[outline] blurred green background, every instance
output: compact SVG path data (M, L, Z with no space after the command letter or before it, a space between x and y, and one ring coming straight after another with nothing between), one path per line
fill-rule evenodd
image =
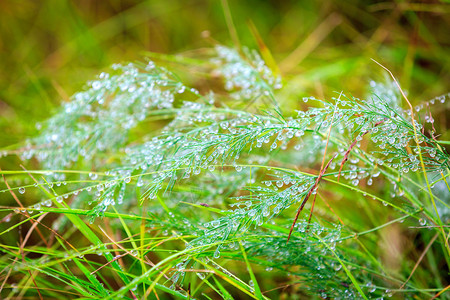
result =
M214 41L230 46L234 43L224 15L223 4L228 5L240 43L251 48L259 48L256 35L265 43L280 68L285 80L289 80L287 92L299 95L331 96L334 91L344 91L360 98L365 97L369 80L382 78L383 71L369 59L373 58L382 63L396 75L414 103L425 101L448 92L450 60L450 4L437 1L410 2L406 1L289 1L183 0L145 1L41 0L37 1L0 1L0 121L0 148L18 143L35 133L35 123L45 119L72 94L83 87L84 83L112 63L143 59L145 51L173 54L189 53L197 49L213 46Z

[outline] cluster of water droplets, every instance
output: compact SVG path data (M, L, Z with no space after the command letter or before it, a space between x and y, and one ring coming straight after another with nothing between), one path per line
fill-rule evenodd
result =
M385 82L377 82L372 80L369 84L370 88L370 94L373 97L368 97L372 103L376 104L381 99L389 105L393 109L396 111L401 111L401 106L400 108L402 96L395 82L390 80L386 80Z
M346 154L346 148L340 148L339 154L343 158L347 155L348 160L342 173L354 185L358 185L361 179L368 178L369 186L373 180L369 166L364 168L358 156L362 154L359 148L363 137L370 132L372 141L376 142L383 151L373 151L370 157L373 166L386 164L404 172L417 170L419 161L414 153L406 153L405 147L409 145L414 137L411 131L411 125L404 116L398 115L383 103L384 112L378 105L368 103L355 98L338 99L335 104L315 99L324 105L319 108L310 108L306 112L300 111L297 118L280 119L269 115L254 115L243 112L236 115L206 105L186 104L191 110L191 116L174 121L162 134L141 145L126 148L124 162L131 174L141 173L136 186L146 186L145 196L153 199L164 186L168 191L176 180L198 176L205 171L214 172L219 165L232 164L238 174L243 168L240 161L242 152L248 153L265 145L272 151L278 148L286 150L291 140L296 139L300 141L308 130L317 132L311 136L312 140L310 152L319 154L328 143L324 137L330 125L340 134L348 130L352 132L356 142L350 155ZM431 156L438 156L434 147L424 148L424 150ZM192 126L184 129L179 125L187 123ZM330 168L334 169L337 162L333 162ZM255 220L258 224L262 220Z
M25 160L34 156L48 169L60 169L68 167L81 158L90 160L97 153L116 149L126 142L129 130L145 119L152 110L158 109L171 108L175 98L175 94L184 92L185 86L177 80L168 72L161 68L157 68L152 61L143 66L134 64L121 65L116 64L111 67L111 73L102 72L95 80L89 82L87 89L74 95L69 102L65 103L61 111L44 123L37 126L42 129L40 135L30 141L27 148L22 155Z
M343 159L346 154L351 163L344 164L344 170L351 172L346 177L351 180L353 185L357 185L360 179L366 177L363 161L359 160L358 156L369 154L370 164L384 165L396 169L401 173L414 172L418 171L420 166L419 151L423 154L426 168L430 170L442 170L449 166L450 162L449 156L442 147L438 146L436 142L426 136L422 131L422 126L415 119L413 127L410 111L401 110L398 105L391 104L399 101L398 95L393 92L388 93L386 89L381 94L384 98L377 96L368 101L364 101L353 97L349 98L341 94L339 98L334 98L335 104L316 99L323 107L310 109L306 112L299 112L299 117L315 117L316 130L322 130L322 137L326 126L334 127L333 133L343 136L349 136L353 137L345 148L341 148L339 153ZM367 136L375 147L364 153L360 150L361 142ZM414 125L416 129L417 141L414 132ZM362 174L356 174L362 168Z
M248 254L254 257L259 257L264 260L270 262L272 266L276 266L290 272L293 275L308 278L308 280L303 282L303 288L315 295L323 293L322 298L333 298L348 293L358 295L347 285L336 285L335 282L339 280L346 282L347 277L343 271L342 266L335 258L331 250L335 252L337 255L342 256L337 246L340 242L341 232L340 226L336 226L326 227L314 222L309 223L305 220L299 220L295 227L295 231L287 244L286 241L286 235L276 232L272 232L270 236L261 234L259 238L251 239L247 240L245 244Z
M123 159L123 164L115 173L119 172L118 177L112 178L116 184L123 178L130 180L131 174L135 177L140 174L135 185L139 187L143 186L146 190L145 195L149 198L155 198L159 190L168 182L172 184L178 179L187 179L193 176L198 176L205 171L214 172L216 168L227 163L233 165L237 173L241 172L243 168L240 163L241 154L247 150L251 151L255 144L257 149L262 139L276 142L285 141L304 134L304 130L296 128L306 126L294 120L287 122L263 121L250 114L244 113L234 118L224 118L224 112L215 112L215 116L209 124L202 120L201 126L191 130L184 130L180 129L164 133L151 139L143 144L125 148L125 155ZM217 122L217 118L224 121Z
M217 71L225 80L225 89L230 92L232 97L239 100L245 100L254 99L263 95L271 95L273 90L282 88L281 77L273 75L275 74L269 69L256 51L250 51L244 47L243 51L246 57L242 57L240 53L235 49L222 46L216 46L218 57L213 59L213 63L217 65Z
M268 222L293 204L300 202L306 195L312 187L314 183L314 178L297 174L284 174L278 173L271 176L275 179L264 181L265 186L246 187L250 194L246 196L240 196L233 199L235 202L231 205L232 209L228 211L225 216L203 224L204 229L203 234L189 244L192 246L198 246L210 244L220 241L225 242L231 237L240 236L245 234L252 224L257 228Z

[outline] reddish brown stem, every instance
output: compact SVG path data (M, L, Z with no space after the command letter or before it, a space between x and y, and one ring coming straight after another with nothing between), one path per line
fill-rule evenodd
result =
M348 155L349 155L352 149L353 149L357 142L356 138L355 141L350 145L349 149L345 152L343 160L342 159L338 175L338 181L337 179L338 183L340 178L341 172L345 163L348 159ZM374 128L375 127L379 125L385 121L383 120L374 124ZM361 137L369 133L369 129L368 131L364 132L361 136Z
M322 177L326 171L333 160L337 155L336 153L329 161L325 167L320 173L317 178L316 181L313 186L308 193L302 202L301 206L300 207L297 212L292 225L288 236L287 243L288 243L292 233L297 220L307 201L311 195L313 191L317 188L320 181Z

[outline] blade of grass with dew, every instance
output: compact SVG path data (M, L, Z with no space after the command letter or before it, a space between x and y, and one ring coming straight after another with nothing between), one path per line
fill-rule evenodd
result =
M258 300L261 300L262 298L262 294L259 285L252 269L245 250L243 247L241 242L239 242L239 246L242 254L242 256L247 266L247 271L248 269L249 274L254 285L253 287L255 295L256 296Z
M233 299L233 298L229 292L228 292L226 288L223 287L223 286L215 276L212 276L213 279L220 292L219 294L224 300L228 300Z
M323 243L328 250L330 250L342 266L347 275L354 285L357 290L364 299L368 300L367 296L365 295L356 279L348 269L344 263L339 257L333 249L329 247L329 246L321 237L314 233L314 236Z
M66 214L66 216L79 231L91 242L95 245L100 245L104 243L100 240L97 236L77 215ZM115 261L111 264L121 278L125 284L129 283L128 279L123 273L119 264ZM54 196L49 192L44 187L40 186L41 191L45 194L51 199L54 199ZM59 208L71 209L66 205L62 204L54 200L54 204ZM109 261L115 260L114 259L113 255L108 252L105 254L105 258ZM44 177L42 177L44 181L48 184L48 183Z

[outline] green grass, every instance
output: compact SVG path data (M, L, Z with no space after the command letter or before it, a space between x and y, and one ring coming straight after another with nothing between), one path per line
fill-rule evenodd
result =
M8 85L0 94L0 163L2 179L0 186L0 296L6 299L99 299L325 299L409 299L448 298L450 197L447 110L449 53L445 34L449 24L447 4L366 3L354 1L296 2L239 2L227 1L111 3L29 2L20 7L10 3L0 4L3 14L0 31L11 59L0 62L6 71L0 78Z

